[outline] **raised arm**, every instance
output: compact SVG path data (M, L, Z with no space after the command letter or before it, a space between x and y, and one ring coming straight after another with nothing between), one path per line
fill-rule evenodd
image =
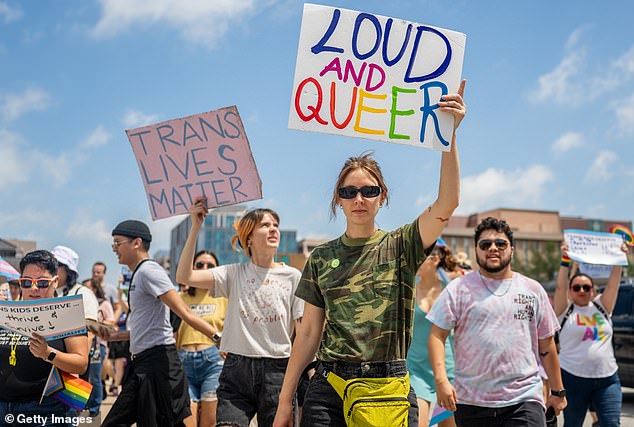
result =
M613 266L609 276L608 281L603 293L601 294L600 299L601 304L604 306L608 313L612 313L615 306L618 294L618 289L619 289L622 271L622 266ZM628 249L627 245L623 242L622 249L627 255Z
M194 203L190 208L191 228L179 260L176 275L176 281L180 284L201 288L210 289L210 293L213 294L214 284L214 278L213 273L209 270L193 270L193 264L196 247L196 240L207 213L206 198L196 198Z
M443 96L443 101L438 103L440 111L447 112L454 116L454 127L450 151L442 153L439 190L437 199L419 216L419 228L424 248L428 247L434 243L440 235L459 203L460 182L458 150L456 144L456 131L466 113L466 107L463 98L466 81L462 80L458 93Z
M564 240L561 245L561 253L562 255L557 277L557 285L553 301L553 308L556 315L559 316L566 310L569 304L567 294L568 296L568 287L570 267L571 261L567 253L567 246Z

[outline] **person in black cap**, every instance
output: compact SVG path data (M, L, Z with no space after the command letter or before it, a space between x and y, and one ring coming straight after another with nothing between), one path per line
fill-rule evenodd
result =
M136 422L140 426L181 426L185 418L191 415L188 390L181 362L178 357L169 317L170 308L184 321L210 338L217 332L211 325L192 313L177 293L165 270L148 256L152 236L146 224L136 220L126 220L117 225L112 232L113 239L112 248L118 258L120 264L127 265L133 273L129 291L129 305L130 309L127 325L130 332L130 351L133 359L126 369L122 390L102 426L128 426Z

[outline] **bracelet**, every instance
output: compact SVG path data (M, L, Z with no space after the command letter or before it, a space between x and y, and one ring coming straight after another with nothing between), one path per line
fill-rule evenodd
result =
M571 259L567 256L562 255L560 265L563 267L569 267L570 265Z

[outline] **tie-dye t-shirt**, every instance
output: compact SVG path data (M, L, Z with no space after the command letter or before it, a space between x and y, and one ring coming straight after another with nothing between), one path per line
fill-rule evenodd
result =
M441 294L427 316L432 323L445 330L454 329L455 388L459 403L488 407L503 407L527 401L543 402L542 384L538 367L538 340L553 336L559 327L557 320L544 289L539 283L518 273L513 273L512 279L500 281L482 277L479 272L473 272L453 280Z
M600 295L589 306L580 306L574 305L573 310L560 332L560 342L561 350L559 355L561 368L574 375L586 378L603 378L613 375L618 368L614 355L611 340L613 331L610 323L597 308L595 304L600 304ZM567 310L559 317L561 322Z

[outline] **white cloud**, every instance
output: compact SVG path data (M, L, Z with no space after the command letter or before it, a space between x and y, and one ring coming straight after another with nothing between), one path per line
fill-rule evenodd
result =
M562 154L573 149L581 147L584 143L583 135L579 133L575 132L567 132L559 137L553 144L551 148L554 153L558 154Z
M20 19L22 16L22 12L19 8L15 8L11 6L6 2L0 0L0 17L3 18L5 23L8 23Z
M92 148L101 146L106 144L111 140L111 136L102 125L98 125L81 143L80 146L83 148Z
M42 111L47 109L51 103L51 97L46 91L35 88L29 88L24 93L19 95L15 94L10 94L2 96L2 105L0 105L0 110L4 119L8 121L14 120L26 113L32 111Z
M634 93L631 96L620 103L611 105L616 117L616 127L619 133L623 135L634 134Z
M519 169L508 171L490 168L478 175L469 176L462 179L460 205L458 209L461 214L469 214L477 211L494 207L523 207L537 204L546 190L546 184L553 180L555 174L544 165L534 165L524 169Z
M587 29L583 27L572 32L566 43L564 57L553 70L542 75L538 79L538 87L529 96L533 102L547 102L575 106L594 100L603 94L618 87L629 80L634 76L634 44L629 50L619 57L611 61L599 64L593 69L586 59L587 55L584 47L578 47L582 35Z
M587 173L586 179L592 181L606 181L612 176L614 163L618 160L617 154L609 150L605 150L599 152Z
M1 161L0 174L0 192L8 191L15 185L27 181L30 174L30 168L20 152L19 147L22 143L22 139L19 135L5 129L0 129L0 157Z
M111 243L111 226L104 220L95 220L90 218L86 211L79 210L70 224L65 231L65 235L70 238L95 242L100 243Z
M150 227L152 235L152 239L151 252L161 249L165 249L170 247L171 231L177 225L187 217L183 215L178 215L178 216L166 218L153 222L152 221L146 222Z
M34 164L38 164L38 170L43 174L45 179L48 178L45 182L51 182L55 188L60 188L70 181L72 170L72 166L79 159L74 157L72 159L68 154L64 153L57 155L49 155L43 152L38 151L34 151L31 155Z
M123 121L124 125L127 129L131 129L140 127L145 126L156 123L159 119L158 115L154 115L146 114L142 112L134 110L127 110L124 116Z
M181 37L185 40L210 47L215 46L231 25L238 22L246 15L255 10L256 6L256 0L218 0L210 1L188 0L137 0L132 2L125 0L100 0L102 11L102 15L92 31L93 36L97 38L106 38L113 37L130 28L148 27L156 25L161 25L172 28L179 32Z

